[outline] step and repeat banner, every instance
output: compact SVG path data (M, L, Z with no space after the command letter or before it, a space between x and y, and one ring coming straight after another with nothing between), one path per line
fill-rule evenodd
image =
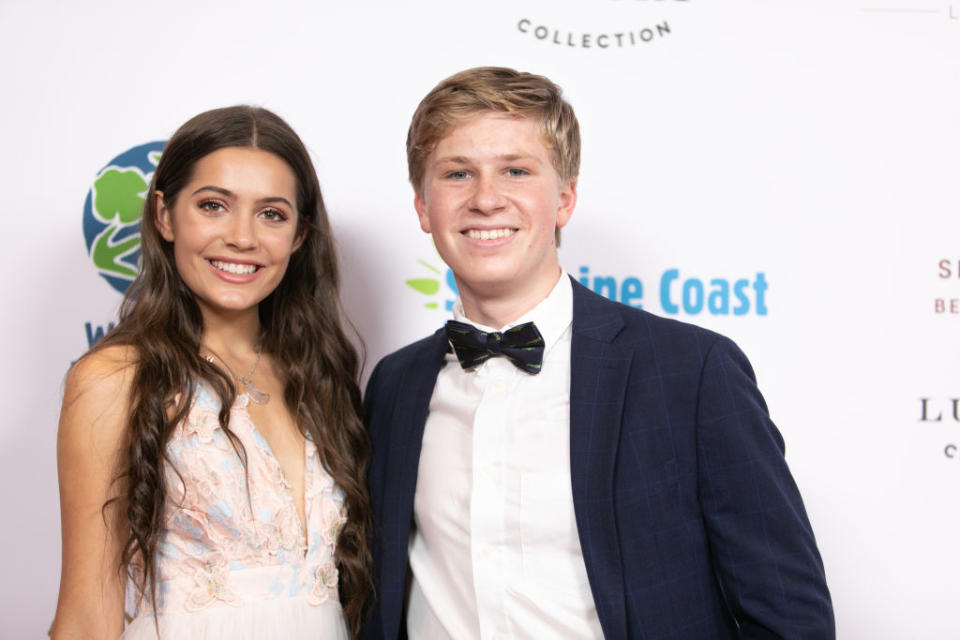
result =
M0 637L44 637L53 616L61 563L55 439L64 376L69 365L112 326L121 295L137 270L139 215L147 185L168 137L184 120L205 109L239 103L265 105L292 123L313 154L340 249L345 307L366 347L366 374L378 358L442 325L456 296L451 275L418 225L406 176L404 144L409 117L424 94L446 75L474 65L503 65L547 75L560 84L579 115L584 142L578 204L559 253L565 269L589 287L626 304L714 329L735 339L750 357L786 447L823 554L842 639L960 638L957 599L960 557L960 3L937 0L490 0L480 4L365 2L31 2L0 2L1 182L5 205L2 333L4 418L0 430L0 486L5 514L0 532Z

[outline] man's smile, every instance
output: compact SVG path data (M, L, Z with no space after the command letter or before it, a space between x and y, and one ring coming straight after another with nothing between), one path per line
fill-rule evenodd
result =
M469 229L463 232L468 238L476 240L482 240L506 238L512 235L517 231L513 228L499 228L497 229Z

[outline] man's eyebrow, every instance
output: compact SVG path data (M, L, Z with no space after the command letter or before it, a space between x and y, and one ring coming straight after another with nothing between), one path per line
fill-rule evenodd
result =
M540 162L539 158L532 154L513 153L497 155L496 159L504 161L530 160ZM437 158L435 164L447 163L466 164L470 162L470 159L464 156L444 156L446 157Z
M224 188L212 185L205 185L194 191L192 195L195 195L203 191L212 191L220 194L226 197L235 197L235 194L229 190ZM273 196L259 199L258 202L265 203L283 203L292 209L294 208L293 204L285 198L280 196Z
M437 158L434 164L448 163L465 164L469 162L467 158L463 156L447 156L445 157Z

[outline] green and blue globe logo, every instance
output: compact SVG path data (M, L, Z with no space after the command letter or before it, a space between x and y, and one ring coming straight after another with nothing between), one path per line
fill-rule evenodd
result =
M83 232L86 246L91 259L101 276L116 290L121 293L125 292L137 273L140 254L140 221L148 188L165 144L163 140L134 147L112 159L97 175L86 197L83 209Z

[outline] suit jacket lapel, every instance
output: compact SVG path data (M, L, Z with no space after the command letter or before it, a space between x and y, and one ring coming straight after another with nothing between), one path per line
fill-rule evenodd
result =
M571 355L571 407L570 442L572 493L581 546L599 618L606 637L627 638L626 608L622 567L613 496L615 463L617 455L626 385L633 352L620 350L612 343L625 324L616 306L586 289L574 280L574 304Z

